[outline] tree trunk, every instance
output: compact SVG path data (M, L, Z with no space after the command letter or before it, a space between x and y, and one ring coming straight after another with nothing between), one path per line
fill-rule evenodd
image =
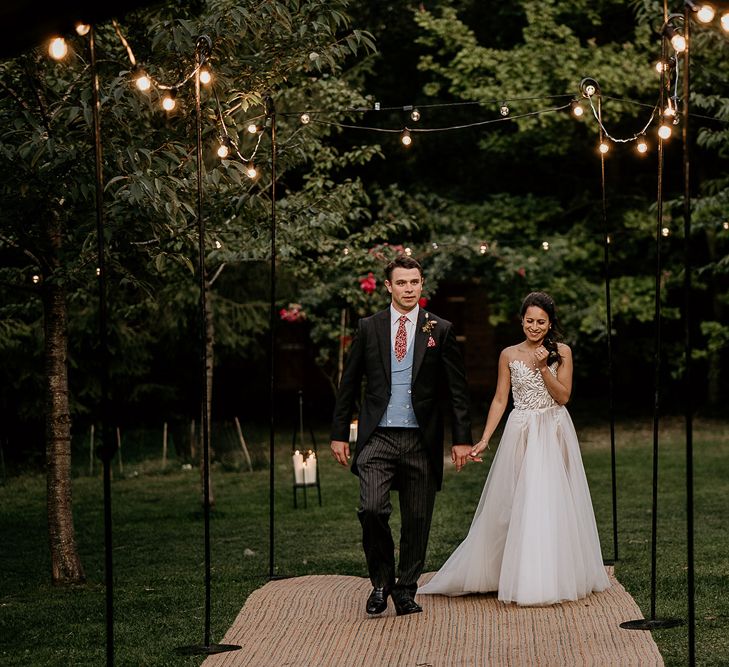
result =
M210 287L210 283L206 281L205 285L206 293L206 303L204 341L206 348L206 366L205 371L206 393L207 399L205 408L207 412L207 435L209 448L208 473L209 502L211 506L215 505L215 500L212 483L212 478L210 470L213 452L211 435L212 431L212 400L214 353L214 340L215 336L213 315L212 291ZM200 462L202 498L204 504L204 466L203 462L204 450L202 443L202 433L201 431ZM204 422L201 418L201 430Z
M54 584L80 583L86 580L76 545L72 508L71 471L71 422L69 404L67 353L67 307L64 287L55 282L52 274L43 287L45 375L46 388L45 411L46 433L47 508L52 580ZM58 268L57 253L61 242L60 223L54 217L49 224L48 233L54 259L54 268Z

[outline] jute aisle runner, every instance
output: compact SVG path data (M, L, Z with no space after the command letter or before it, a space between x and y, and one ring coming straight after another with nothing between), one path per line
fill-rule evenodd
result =
M203 667L237 666L264 667L397 667L449 667L459 665L486 666L634 666L664 665L650 632L620 629L621 622L642 617L640 609L608 568L612 587L580 601L547 607L521 607L500 603L494 595L475 595L450 598L441 596L417 596L424 613L397 618L390 602L388 609L382 616L369 618L364 611L365 600L371 589L368 579L345 576L310 576L270 582L251 594L233 625L221 642L242 645L241 650L209 657ZM429 574L420 579L422 584L433 575Z

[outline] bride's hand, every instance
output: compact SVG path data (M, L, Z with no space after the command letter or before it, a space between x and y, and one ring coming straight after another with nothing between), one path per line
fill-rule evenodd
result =
M481 440L474 445L469 453L468 457L470 461L477 462L483 462L480 454L488 448L488 441Z

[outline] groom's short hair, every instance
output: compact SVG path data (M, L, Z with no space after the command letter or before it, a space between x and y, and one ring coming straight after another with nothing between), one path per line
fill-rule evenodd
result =
M392 273L395 268L412 269L418 269L422 281L423 277L423 270L421 264L412 257L404 255L400 255L388 263L385 269L385 273L387 281L391 281Z

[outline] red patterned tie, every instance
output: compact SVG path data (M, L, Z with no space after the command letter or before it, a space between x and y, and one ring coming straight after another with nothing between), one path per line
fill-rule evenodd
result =
M394 347L395 355L397 360L400 361L405 357L407 349L407 336L405 324L408 318L404 315L399 318L399 325L396 333Z

